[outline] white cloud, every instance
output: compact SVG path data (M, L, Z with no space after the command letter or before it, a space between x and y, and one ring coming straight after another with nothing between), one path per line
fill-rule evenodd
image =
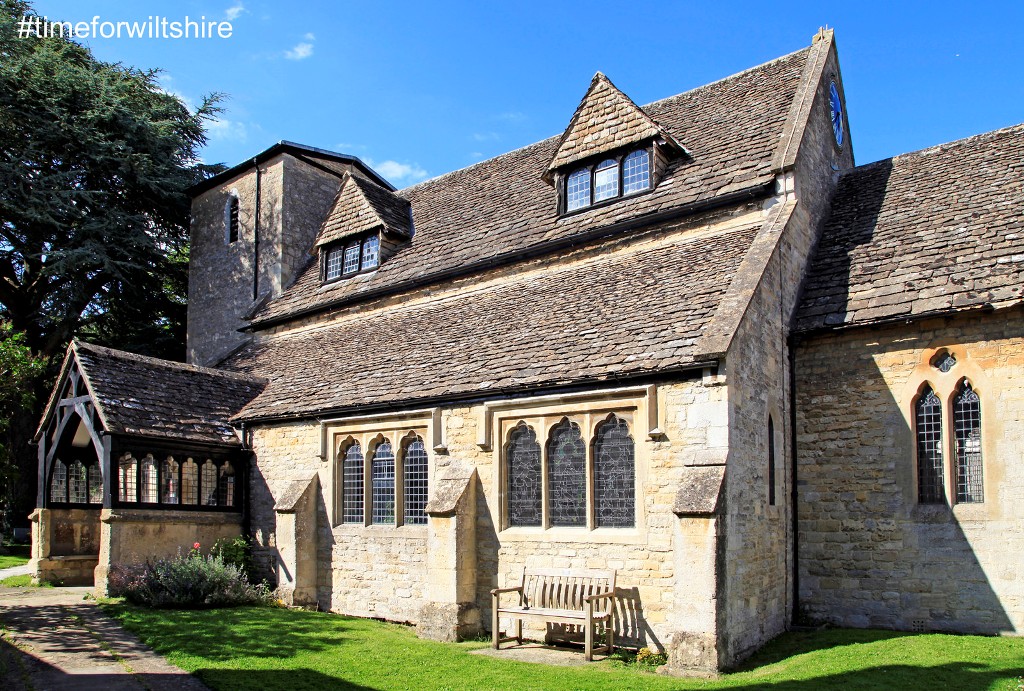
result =
M401 163L393 160L387 160L379 162L375 162L367 157L366 161L375 171L393 183L400 183L411 184L424 180L429 176L428 172L416 164Z
M311 32L305 33L303 38L307 41L315 41L315 35Z
M246 11L242 1L238 0L234 5L225 10L225 16L228 21L233 21Z
M477 142L492 141L496 141L501 139L500 134L493 132L486 132L482 133L475 133L472 135L472 139Z
M292 60L302 60L312 56L314 47L312 43L304 42L300 42L293 48L285 52L285 58Z
M246 123L223 118L216 118L209 121L206 125L207 134L210 140L217 141L231 141L245 143L248 138L248 128Z
M517 123L525 121L527 117L524 113L516 111L510 111L497 114L494 119L508 122Z

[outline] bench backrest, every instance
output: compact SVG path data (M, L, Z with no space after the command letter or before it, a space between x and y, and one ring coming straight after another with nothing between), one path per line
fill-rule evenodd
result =
M576 569L537 569L525 568L523 574L522 589L523 603L532 607L577 610L584 610L586 596L615 591L616 570Z

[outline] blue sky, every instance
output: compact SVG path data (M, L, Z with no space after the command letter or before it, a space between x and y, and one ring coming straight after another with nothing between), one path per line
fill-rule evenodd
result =
M232 38L203 40L90 38L84 41L99 59L163 70L163 86L194 104L206 92L226 93L225 112L212 126L204 160L234 164L283 138L362 157L400 188L562 132L597 69L604 72L637 103L643 104L694 88L806 46L819 26L827 24L836 31L855 156L861 164L1024 121L1024 44L1017 31L1024 21L1024 3L868 3L614 2L566 3L544 2L271 2L264 0L204 0L105 2L98 0L34 0L35 11L54 20L144 21L152 14L181 22L185 17L232 21Z

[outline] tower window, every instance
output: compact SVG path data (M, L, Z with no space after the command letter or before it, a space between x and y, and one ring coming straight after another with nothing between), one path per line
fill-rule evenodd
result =
M232 194L228 202L226 225L227 225L227 241L229 244L237 241L239 233L239 198Z

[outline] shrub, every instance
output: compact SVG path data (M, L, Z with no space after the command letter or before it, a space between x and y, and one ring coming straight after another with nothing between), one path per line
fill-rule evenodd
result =
M203 608L256 604L269 604L272 600L271 592L265 584L252 585L238 566L226 562L221 554L203 555L195 548L186 554L170 559L163 559L139 565L113 565L108 575L108 590L112 596L122 596L131 603L150 607Z
M647 647L642 647L637 653L635 659L635 664L639 666L648 667L657 667L667 663L667 656L663 653L651 649Z
M246 577L250 583L256 582L255 569L251 551L251 544L246 537L240 536L232 539L223 538L217 541L210 550L211 555L220 556L226 564L236 566Z

